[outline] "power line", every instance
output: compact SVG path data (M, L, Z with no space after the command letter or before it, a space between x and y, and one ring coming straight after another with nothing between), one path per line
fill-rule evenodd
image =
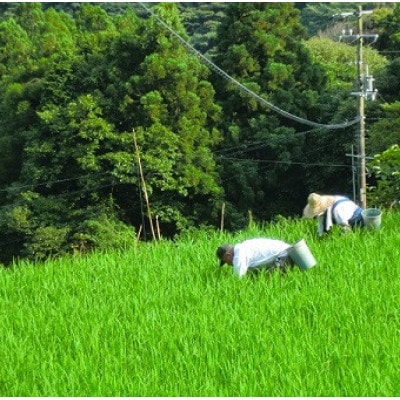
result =
M349 127L359 122L361 118L357 117L350 121L338 124L325 125L302 118L285 111L269 102L236 80L216 65L191 45L152 11L143 3L139 3L143 8L155 18L162 25L176 37L192 52L204 62L213 70L219 74L219 75L233 83L239 88L260 102L281 115L297 122L316 127L331 129L341 129Z
M309 163L293 161L285 161L271 160L247 158L237 158L225 157L221 156L224 160L231 161L235 161L252 162L260 164L283 164L292 165L305 166L332 167L351 168L351 165L341 164L336 164L314 163Z
M0 189L0 193L8 192L11 190L25 189L28 188L44 186L48 186L60 183L64 183L70 181L82 180L89 177L91 178L105 175L109 175L109 172L102 172L104 173L91 174L83 175L76 177L68 178L57 180L50 181L37 183L28 184L17 186L10 186L6 189Z
M268 142L267 144L264 138L264 140L254 141L246 143L243 143L237 146L233 146L229 147L224 146L223 148L218 150L214 150L214 154L219 155L217 154L228 153L232 151L237 152L245 152L253 150L253 147L256 147L257 149L271 145ZM275 143L282 143L288 140L299 137L304 136L309 133L317 132L323 130L320 128L314 129L306 131L300 132L293 132L289 134L278 135L274 136Z

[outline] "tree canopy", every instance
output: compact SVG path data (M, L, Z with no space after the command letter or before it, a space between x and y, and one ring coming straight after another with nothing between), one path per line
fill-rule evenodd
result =
M0 11L0 143L3 154L0 160L0 262L7 263L15 257L41 258L111 246L123 247L137 236L149 240L152 221L159 223L162 235L168 237L199 226L219 226L222 206L226 205L226 229L240 229L248 223L249 213L258 220L270 220L279 215L298 216L309 191L351 191L352 167L347 155L357 138L356 126L335 130L307 125L304 121L319 123L323 126L352 120L356 115L356 99L349 94L356 83L356 66L347 64L355 59L355 45L335 42L331 23L326 21L317 26L318 16L325 7L336 8L338 3L299 4L289 3L156 3L144 7L138 3L1 3ZM368 148L380 153L398 142L396 120L398 111L400 71L396 45L400 30L399 7L386 3L366 19L366 27L380 33L375 49L365 48L365 58L376 81L379 95L375 105L367 104ZM394 194L385 190L385 202ZM355 9L353 2L342 6ZM380 157L382 164L391 157Z

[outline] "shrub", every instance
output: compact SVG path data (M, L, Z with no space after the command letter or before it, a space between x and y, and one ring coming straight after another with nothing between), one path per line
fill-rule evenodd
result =
M74 252L85 253L93 249L105 250L108 249L124 249L131 245L136 240L135 231L133 227L128 226L114 217L105 214L101 214L96 218L86 220L82 223L72 237L71 246Z
M42 226L37 228L24 245L26 255L29 259L36 260L43 260L50 257L57 256L61 256L66 254L66 243L69 230L68 228L60 228L53 226Z

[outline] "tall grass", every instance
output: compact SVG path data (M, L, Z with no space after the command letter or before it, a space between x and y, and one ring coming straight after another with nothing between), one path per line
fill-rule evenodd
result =
M9 269L0 270L0 396L147 396L308 396L396 396L400 394L399 350L398 341L400 335L399 214L384 213L379 231L358 231L344 234L336 230L321 240L315 236L316 225L313 221L296 220L256 227L234 234L202 232L173 242L135 243L126 252L100 253L80 258L55 260L36 265L22 262ZM234 243L255 236L276 237L292 243L304 237L319 263L307 273L296 268L283 276L278 273L238 279L230 267L219 268L214 250L223 242Z

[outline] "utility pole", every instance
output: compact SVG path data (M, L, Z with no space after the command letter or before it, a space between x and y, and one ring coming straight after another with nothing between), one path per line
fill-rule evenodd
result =
M362 16L366 14L371 14L372 10L366 11L362 11L362 7L358 5L358 10L357 14L358 20L358 34L353 35L353 31L350 29L348 36L343 31L343 35L339 36L339 40L344 39L357 40L357 73L358 91L350 94L358 96L358 101L359 131L358 160L359 168L358 172L359 176L359 198L360 206L365 209L367 207L366 200L366 162L365 139L365 98L375 100L377 92L378 91L373 89L373 77L368 74L368 67L365 75L364 76L363 53L363 49L364 39L369 38L373 39L372 44L376 41L379 35L363 34L363 23ZM341 16L350 16L355 14L349 13L342 13Z
M365 108L364 95L363 72L363 30L362 11L362 7L358 5L358 27L359 33L358 50L357 65L359 89L358 102L358 109L360 121L359 122L359 157L360 164L359 168L360 178L360 205L366 210L366 173L365 150Z

